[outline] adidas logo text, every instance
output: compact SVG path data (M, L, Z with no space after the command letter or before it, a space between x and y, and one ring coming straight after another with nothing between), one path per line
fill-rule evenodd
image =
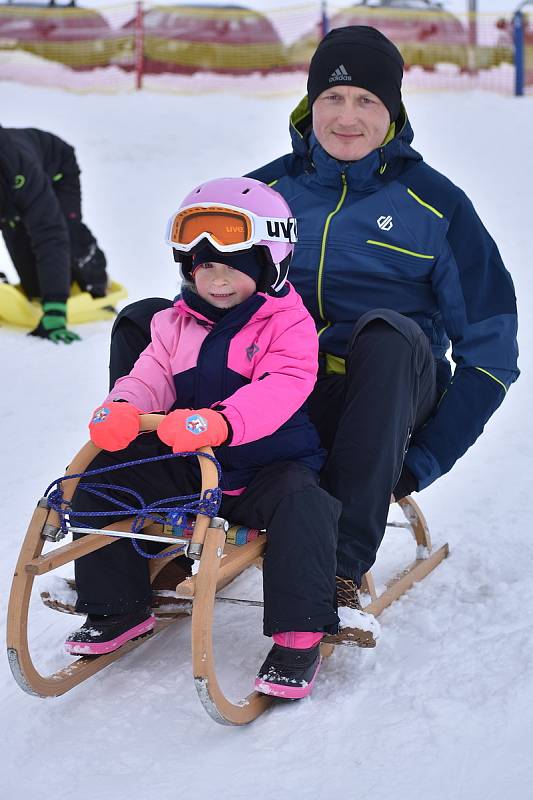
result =
M348 74L348 73L344 65L340 65L332 74L329 79L330 83L341 81L352 81L352 76Z

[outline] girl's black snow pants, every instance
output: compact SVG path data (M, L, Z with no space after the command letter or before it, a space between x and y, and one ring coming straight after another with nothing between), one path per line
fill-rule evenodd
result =
M339 502L318 486L318 477L305 466L294 462L277 462L257 472L247 489L239 496L224 496L219 514L230 522L268 531L263 571L264 597L264 632L266 636L285 631L336 631L338 622L335 598L337 527L341 508ZM130 539L119 539L114 543L78 559L75 565L78 596L77 611L96 614L128 613L142 606L149 606L151 595L147 560L136 552ZM163 498L196 493L201 488L197 458L176 457L143 465L130 467L86 479L92 482L123 485L138 492L147 504ZM91 469L172 452L152 433L142 435L127 448L117 453L101 452L90 466ZM80 511L109 511L109 517L81 517L82 522L93 527L102 527L117 520L108 501L78 488L73 501L73 509ZM105 490L122 501L128 498L123 494ZM140 541L141 547L149 553L151 543ZM166 545L155 545L155 552Z

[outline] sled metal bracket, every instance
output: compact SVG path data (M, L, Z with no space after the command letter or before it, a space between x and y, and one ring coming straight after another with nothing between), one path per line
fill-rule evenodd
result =
M57 542L66 537L66 533L61 528L46 522L43 526L41 533L41 539L52 542ZM37 508L50 509L49 497L42 496L37 503Z
M53 542L57 542L65 538L66 534L62 529L49 523L45 523L41 534L41 538L47 541Z
M229 524L227 520L223 518L219 517L213 517L210 521L209 528L222 529L226 534L229 529Z
M197 542L191 541L187 549L187 556L193 560L200 560L203 548L203 542ZM226 535L230 526L226 519L219 517L212 517L209 522L209 529L214 529L223 530Z
M193 560L200 560L203 547L203 543L189 543L187 550L187 556Z

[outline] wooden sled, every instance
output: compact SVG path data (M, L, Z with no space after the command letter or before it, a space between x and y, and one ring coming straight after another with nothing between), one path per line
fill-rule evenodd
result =
M106 296L101 298L94 298L87 292L82 292L75 282L72 286L70 296L67 301L67 323L73 325L95 321L113 319L116 314L114 307L118 301L127 297L127 289L117 282L113 281L109 284ZM0 283L0 325L7 325L32 329L37 326L42 315L42 309L40 303L36 301L29 301L18 286L7 283Z
M28 619L30 600L35 576L46 574L99 548L112 545L118 538L112 532L127 530L132 520L123 520L107 527L109 534L92 533L72 542L43 553L45 542L58 540L59 518L56 511L49 508L47 498L42 498L34 512L18 560L13 580L8 609L7 638L8 660L15 679L21 688L30 694L42 697L60 696L146 641L137 639L109 654L78 658L69 665L50 675L41 675L33 664L28 643ZM227 522L218 516L212 519L198 513L187 554L199 562L197 574L177 584L178 595L192 600L192 663L195 686L201 701L208 714L220 724L241 725L251 722L271 705L274 698L254 691L241 702L234 703L226 697L219 686L216 674L212 637L213 610L217 593L250 565L259 563L264 553L267 536L263 534L241 546L226 543ZM366 610L377 615L435 567L449 552L446 544L432 554L427 525L417 505L409 497L399 503L411 530L418 546L417 559L389 585L378 598L370 572L366 575L364 589L372 598ZM90 441L78 453L66 471L66 475L84 472L99 451ZM215 463L199 455L203 493L218 486L218 476ZM175 555L149 561L151 582ZM136 537L163 535L163 524L149 522ZM160 419L160 415L142 415L142 430L155 430ZM64 482L64 499L71 500L77 485L78 478ZM158 620L155 635L173 623L177 616ZM163 541L172 541L167 551L175 551L180 539L166 537ZM331 655L334 645L322 644L322 656ZM201 452L212 454L211 448L203 448Z

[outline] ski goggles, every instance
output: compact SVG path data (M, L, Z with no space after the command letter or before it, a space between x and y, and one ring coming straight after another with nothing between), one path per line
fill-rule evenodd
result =
M202 239L207 239L219 252L233 252L244 249L261 242L297 243L297 222L295 218L284 218L262 217L243 209L223 204L203 204L188 206L175 213L168 222L166 234L166 242L178 251L190 252Z

